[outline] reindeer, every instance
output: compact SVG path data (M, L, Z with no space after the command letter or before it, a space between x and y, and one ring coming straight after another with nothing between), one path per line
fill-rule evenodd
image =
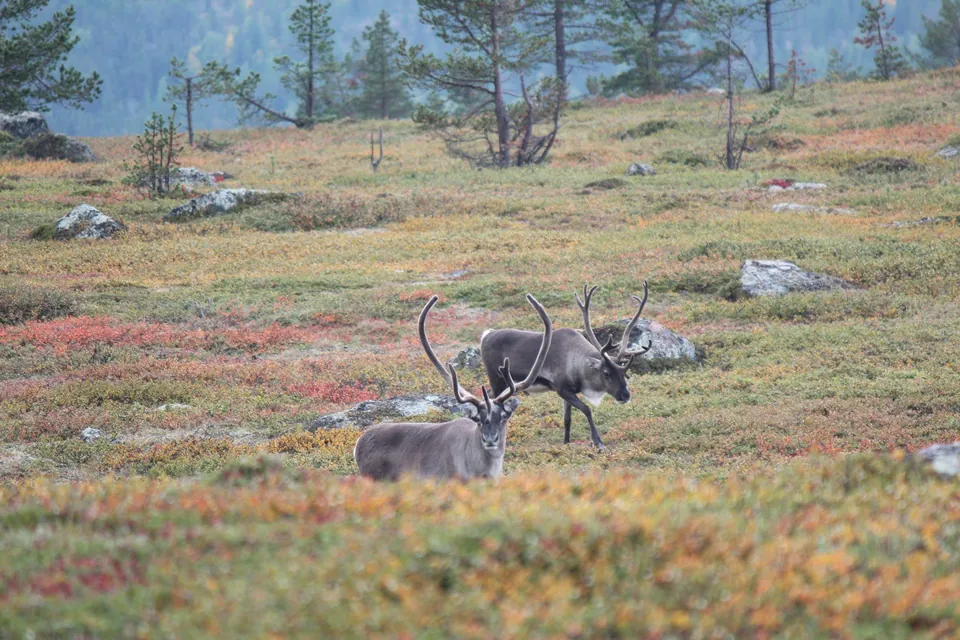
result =
M505 450L507 422L519 405L518 395L535 382L543 366L552 340L552 324L545 310L532 295L527 294L527 300L540 316L544 326L539 348L525 378L517 384L512 377L510 360L505 357L497 371L503 388L491 399L485 386L481 388L482 400L460 388L455 368L451 364L446 371L430 345L425 332L425 323L428 313L438 300L437 296L432 297L421 312L418 323L419 337L426 354L446 383L451 386L458 402L472 405L476 411L474 418L461 418L442 423L384 423L373 426L360 436L354 450L354 457L361 474L377 480L395 480L405 473L420 477L457 478L497 477L501 475Z
M574 329L562 328L555 331L546 360L535 381L526 391L530 393L555 392L564 400L564 444L570 443L571 408L575 407L586 416L594 445L601 450L605 447L593 420L591 408L579 398L580 393L593 407L598 407L606 395L610 395L619 403L626 403L631 399L626 380L633 358L650 350L652 343L636 351L627 350L629 337L638 322L648 297L648 284L643 282L643 298L631 296L640 305L635 315L628 325L619 344L614 346L609 338L604 346L600 344L590 324L590 306L592 298L598 287L584 287L584 300L575 294L576 301L582 312L586 337ZM498 394L509 385L500 375L498 364L508 357L512 364L512 371L516 374L529 376L534 370L534 356L538 333L513 329L486 330L481 337L481 356L493 393Z

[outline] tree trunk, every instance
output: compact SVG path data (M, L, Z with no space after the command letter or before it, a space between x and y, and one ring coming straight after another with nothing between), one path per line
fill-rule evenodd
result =
M308 68L307 91L305 109L306 116L309 122L313 122L315 104L314 85L314 15L313 7L309 6L309 31L308 44L309 48L308 59Z
M194 141L194 135L192 119L193 104L192 83L193 78L189 77L185 79L186 85L186 98L185 103L188 134L188 142L191 147L193 147Z
M499 8L495 6L491 10L492 58L494 85L494 104L497 123L498 143L498 153L497 162L499 166L505 168L510 166L509 116L505 102L500 57L500 33Z
M726 146L726 164L728 171L736 168L736 163L734 149L734 110L735 106L734 97L733 70L733 52L730 40L728 38L727 71L727 88L728 110L728 126Z
M765 0L764 6L766 27L766 31L768 54L768 72L769 76L768 83L768 91L772 92L776 90L776 72L774 42L773 21L773 4L774 0Z
M881 58L881 72L883 80L890 80L891 76L885 49L885 44L883 38L883 25L882 21L878 20L877 27Z

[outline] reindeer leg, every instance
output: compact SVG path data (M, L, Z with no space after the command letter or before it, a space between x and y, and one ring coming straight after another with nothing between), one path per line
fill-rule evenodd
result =
M586 416L591 432L591 436L594 444L598 450L603 450L605 447L593 420L592 412L588 405L583 402L576 394L569 392L561 392L560 395L563 400L579 410Z
M564 399L563 405L564 433L564 444L570 444L571 417L571 404Z

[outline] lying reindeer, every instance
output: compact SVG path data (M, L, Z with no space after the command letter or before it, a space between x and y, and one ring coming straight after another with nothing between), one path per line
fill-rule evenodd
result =
M524 380L516 384L511 374L511 361L506 357L497 370L502 387L492 400L483 386L482 401L459 386L456 370L449 364L449 374L431 348L425 332L426 317L439 298L433 296L420 314L418 325L420 340L428 357L447 384L451 385L457 402L472 404L476 409L476 418L461 418L442 423L385 423L372 426L360 436L354 450L354 457L361 474L377 480L395 480L405 473L421 477L457 478L496 477L501 476L506 440L507 422L519 405L517 395L534 383L543 367L552 339L552 325L546 311L533 296L528 294L527 299L540 316L545 330L539 336L540 346Z
M648 297L648 285L643 281L643 298L631 296L640 306L628 325L618 346L608 340L605 346L600 344L590 325L590 302L598 286L589 289L584 285L584 300L574 295L582 312L586 337L575 329L563 328L556 330L542 370L533 366L540 361L534 357L538 333L513 329L489 330L484 332L481 339L481 356L493 393L498 394L509 385L499 374L499 363L509 358L514 372L521 375L537 372L535 383L527 389L527 393L555 392L564 400L564 444L570 443L571 407L575 407L586 416L594 445L599 449L605 448L593 420L591 409L577 395L582 394L589 404L598 407L606 395L611 395L619 404L630 401L630 393L627 387L626 375L634 357L650 350L652 343L636 351L627 350L630 335L637 324ZM616 356L609 355L615 348Z

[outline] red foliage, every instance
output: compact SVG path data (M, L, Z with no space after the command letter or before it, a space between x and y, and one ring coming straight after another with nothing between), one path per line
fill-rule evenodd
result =
M157 323L122 323L107 317L73 317L44 322L34 321L18 326L0 328L0 344L16 344L50 348L56 353L63 354L70 349L91 346L98 343L116 346L158 346L193 349L208 349L219 346L255 352L270 348L309 340L313 335L305 329L274 324L263 328L232 327L219 330L189 329L176 325Z
M786 179L775 178L761 184L766 187L775 186L786 189L793 185L795 181L792 179Z
M369 400L377 399L377 395L373 390L366 388L359 382L352 384L345 384L337 382L329 382L315 381L307 383L290 385L287 390L291 393L311 398L338 404L353 404Z

